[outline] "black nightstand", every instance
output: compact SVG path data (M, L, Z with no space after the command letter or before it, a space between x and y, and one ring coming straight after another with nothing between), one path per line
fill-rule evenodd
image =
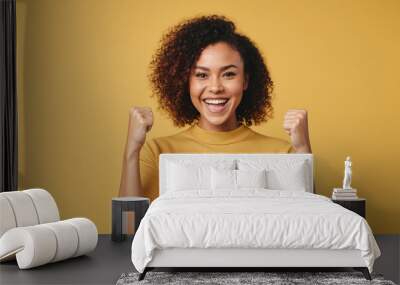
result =
M123 218L122 216L124 211L130 211L135 212L135 229L137 230L141 221L145 214L150 204L149 198L132 196L130 197L118 197L112 198L112 241L123 241L127 236L122 232L123 224L122 226Z
M345 208L350 210L358 214L364 218L366 217L366 199L362 198L356 198L358 199L350 200L338 200L332 199L333 202L338 204Z

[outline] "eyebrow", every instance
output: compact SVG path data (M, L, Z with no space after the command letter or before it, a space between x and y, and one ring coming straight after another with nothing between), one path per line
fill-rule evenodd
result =
M232 67L237 68L239 68L235 65L233 64L229 64L231 65L224 66L219 69L222 71L223 71ZM202 69L207 71L211 70L209 68L201 66L195 66L196 69Z

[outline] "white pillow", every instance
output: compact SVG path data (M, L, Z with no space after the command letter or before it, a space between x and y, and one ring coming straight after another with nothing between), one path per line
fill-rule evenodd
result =
M236 188L236 170L217 169L213 168L211 170L211 189L213 190L224 189L231 190L235 190Z
M211 190L211 168L220 169L235 169L235 161L218 161L206 163L196 164L191 163L187 161L174 161L176 162L169 161L167 165L167 191L176 191L193 190L193 189L200 190Z
M267 173L265 169L260 169L262 170L236 170L237 178L237 187L240 188L266 188L267 186L267 178L266 173Z
M227 190L238 190L242 188L266 188L266 173L265 169L257 170L233 170L219 169L211 168L211 189L214 190L224 189Z
M306 169L306 163L299 163L301 164L294 165L293 168L289 168L281 170L277 169L272 169L267 171L267 189L280 190L306 191L308 183L307 184Z
M309 188L308 168L306 161L302 160L301 161L297 160L286 161L280 160L271 161L259 160L238 160L238 168L241 170L259 170L266 169L266 188L274 190L282 190L305 191Z

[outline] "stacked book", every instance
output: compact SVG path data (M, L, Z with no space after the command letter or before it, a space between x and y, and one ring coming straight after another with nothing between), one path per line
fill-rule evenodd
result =
M358 198L357 194L357 190L352 188L353 189L346 189L338 188L334 188L332 195L332 199L337 200L351 200L356 199Z

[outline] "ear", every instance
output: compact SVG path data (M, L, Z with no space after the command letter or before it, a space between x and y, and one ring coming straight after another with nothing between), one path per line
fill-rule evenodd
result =
M249 77L247 73L245 76L244 86L243 87L243 91L247 90L248 87Z

